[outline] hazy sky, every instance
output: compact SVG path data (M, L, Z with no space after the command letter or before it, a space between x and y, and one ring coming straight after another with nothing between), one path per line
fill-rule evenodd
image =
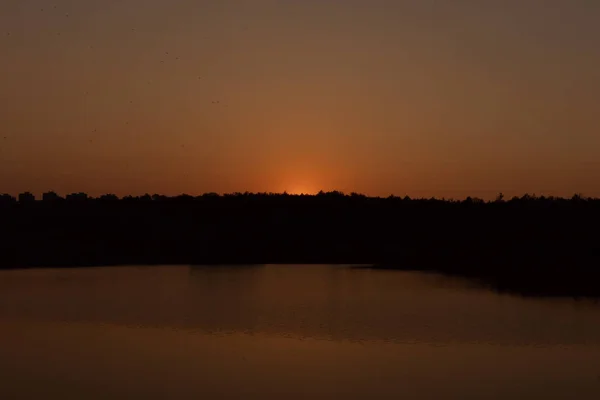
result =
M508 195L530 193L569 196L575 192L600 197L600 1L596 0L236 0L0 0L0 192L43 191L131 194L160 193L164 194L246 191L289 191L344 190L370 194L451 197L479 196L489 198L501 191Z

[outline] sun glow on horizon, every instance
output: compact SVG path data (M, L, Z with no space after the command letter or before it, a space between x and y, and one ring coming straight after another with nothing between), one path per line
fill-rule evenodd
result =
M286 188L285 192L292 195L313 195L318 193L318 190L316 190L309 185L292 185L287 188Z

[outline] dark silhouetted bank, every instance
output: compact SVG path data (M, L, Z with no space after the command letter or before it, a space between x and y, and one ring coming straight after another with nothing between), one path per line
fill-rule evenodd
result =
M390 197L376 198L355 194L347 195L337 192L321 193L313 196L280 194L243 194L164 197L159 195L119 198L113 195L92 198L82 193L61 197L54 193L47 193L40 202L27 192L16 199L10 196L0 196L0 217L1 225L0 264L3 268L151 264L223 264L318 263L373 264L379 267L434 271L482 280L504 290L516 290L533 294L591 296L600 295L600 200L575 196L571 199L525 196L505 201L502 197L490 202L468 198L462 201Z

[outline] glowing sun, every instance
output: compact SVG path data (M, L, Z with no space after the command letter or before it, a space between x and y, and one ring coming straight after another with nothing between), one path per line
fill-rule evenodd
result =
M309 185L291 185L287 190L288 195L289 194L296 195L310 195L315 194L318 192L316 190Z

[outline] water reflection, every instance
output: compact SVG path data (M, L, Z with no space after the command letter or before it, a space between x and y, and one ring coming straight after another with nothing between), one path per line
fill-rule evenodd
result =
M218 332L261 333L319 339L359 341L390 341L404 343L483 343L511 345L571 345L600 343L600 322L597 305L585 301L524 299L506 295L499 295L481 288L467 288L461 281L433 275L392 271L362 270L336 266L275 266L271 265L242 268L199 267L167 267L8 271L0 273L0 316L6 318L25 318L52 321L105 323L119 325L161 327Z
M188 284L185 292L186 302L182 307L188 311L187 327L203 329L210 332L254 332L259 324L259 313L256 312L257 308L256 301L259 297L259 287L264 265L258 264L248 265L190 266Z
M600 394L600 321L597 304L564 300L531 300L499 294L433 275L348 268L344 266L267 266L239 268L199 267L167 267L8 271L0 273L0 398L138 398L399 398L562 398L597 399Z

